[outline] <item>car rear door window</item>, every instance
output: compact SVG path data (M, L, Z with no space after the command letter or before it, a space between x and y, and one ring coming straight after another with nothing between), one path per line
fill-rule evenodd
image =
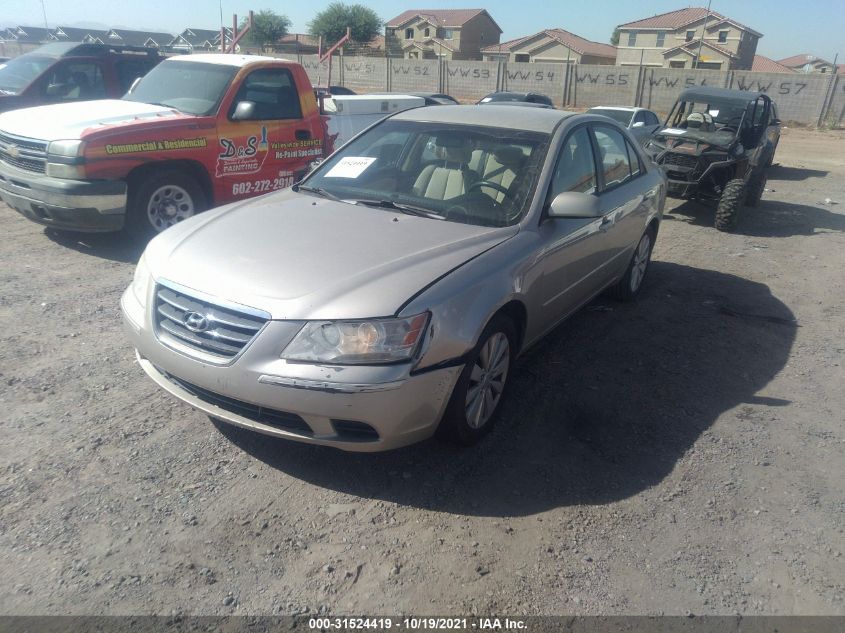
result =
M595 126L594 133L596 144L599 154L603 189L608 189L619 186L632 178L631 165L625 139L620 131L604 126Z
M597 183L595 164L592 147L586 127L581 127L570 134L565 142L558 158L549 194L549 202L558 194L569 191L591 193L595 192Z

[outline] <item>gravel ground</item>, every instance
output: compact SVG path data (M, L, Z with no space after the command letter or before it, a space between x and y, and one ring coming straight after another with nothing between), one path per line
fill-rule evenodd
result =
M845 471L844 310L845 220L845 133L785 130L761 208L749 212L734 235L714 231L712 209L671 201L642 300L627 306L600 299L568 321L519 362L498 429L479 446L465 451L432 441L388 454L358 455L279 441L220 425L167 396L142 374L122 332L118 296L130 281L139 250L112 236L74 238L45 231L0 204L0 407L0 473L0 612L8 614L288 614L292 613L477 614L845 614Z

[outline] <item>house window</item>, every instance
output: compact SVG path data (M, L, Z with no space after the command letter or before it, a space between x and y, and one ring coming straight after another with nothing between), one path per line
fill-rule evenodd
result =
M685 61L679 60L672 60L674 61L670 61L670 68L684 68L685 66Z
M407 28L405 31L405 39L411 40L414 39L414 29L412 28Z
M425 37L429 37L430 35L430 30L429 28L425 28L424 31L424 35Z
M525 54L523 53L521 54L516 54L515 57L515 61L518 62L529 62L530 58L529 54Z
M718 42L721 43L726 43L728 38L728 35L729 31L725 30L721 31L719 31L718 36Z
M636 42L637 34L636 32L630 32L628 36L628 46L636 46Z
M444 29L443 32L443 39L453 39L454 37L454 31L451 29Z
M656 42L656 46L659 47L664 47L665 43L665 36L667 34L663 31L657 33Z
M686 31L686 40L687 42L692 41L695 35L695 31L693 30L690 30Z

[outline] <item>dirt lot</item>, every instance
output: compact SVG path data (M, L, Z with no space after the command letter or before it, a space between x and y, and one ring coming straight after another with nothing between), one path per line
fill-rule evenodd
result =
M176 402L143 376L122 333L118 297L130 280L138 250L112 237L74 239L52 234L0 206L0 407L0 470L0 612L19 614L237 613L540 614L690 613L845 614L845 389L845 133L789 130L784 134L762 207L746 216L736 234L719 234L712 227L712 209L671 201L643 298L631 306L599 299L521 359L500 426L481 446L465 451L431 442L385 455L353 455L278 441L222 426Z

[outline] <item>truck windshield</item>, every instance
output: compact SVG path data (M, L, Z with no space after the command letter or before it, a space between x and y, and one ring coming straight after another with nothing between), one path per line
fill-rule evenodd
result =
M24 55L0 64L0 92L8 94L17 94L21 92L40 75L55 62L56 58L37 55Z
M300 187L305 191L356 204L378 207L443 220L486 226L507 226L518 222L524 213L536 184L548 146L548 134L520 130L420 121L385 121L350 142L319 167Z
M721 146L727 146L744 130L752 124L746 115L747 104L741 101L697 102L688 102L680 101L673 109L668 119L669 127L658 133L673 136L710 143Z
M238 69L234 66L183 61L169 60L158 65L142 78L134 90L123 97L124 100L168 106L189 114L198 115L209 115L216 111L228 85Z

